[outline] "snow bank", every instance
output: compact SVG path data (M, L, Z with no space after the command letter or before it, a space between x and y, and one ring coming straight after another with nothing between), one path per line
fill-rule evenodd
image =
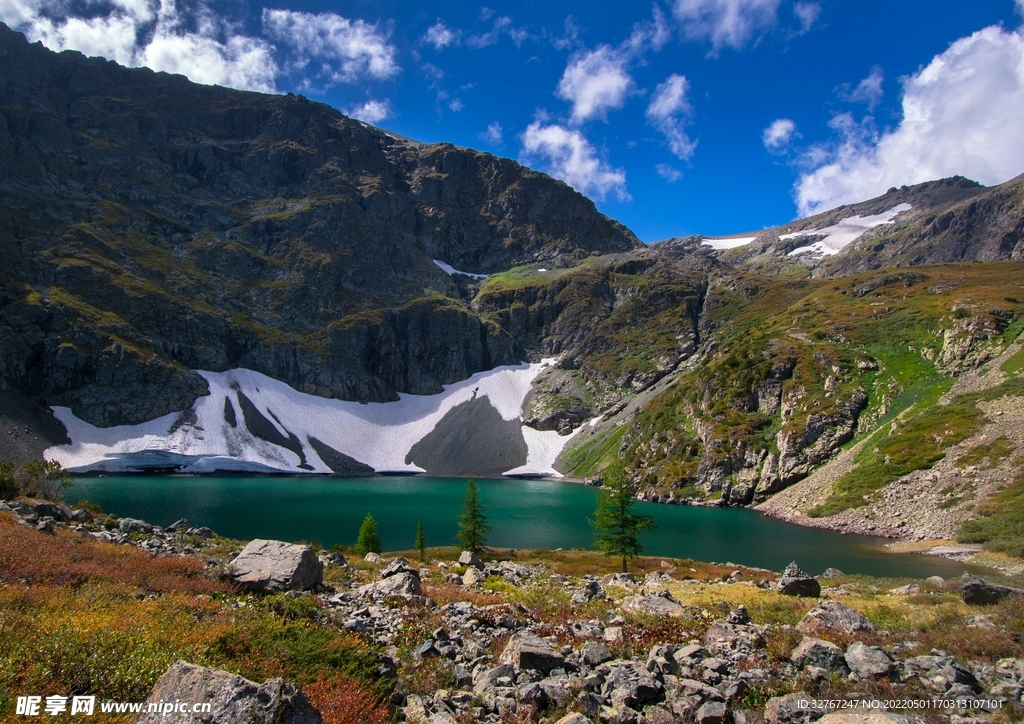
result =
M883 224L893 223L893 217L912 208L910 204L902 203L881 214L864 217L857 215L840 220L837 224L818 230L807 230L779 236L784 240L810 236L820 236L824 237L806 246L799 247L790 252L789 256L813 252L825 256L835 255L870 229Z
M715 238L709 239L704 239L700 244L708 246L716 250L725 250L744 246L754 241L756 237L751 236L749 237Z
M561 473L554 469L554 462L568 441L574 437L581 430L582 426L565 436L559 435L557 431L539 431L524 425L521 430L528 447L528 453L527 462L523 465L504 472L503 475L513 477L562 477Z
M488 274L478 274L466 272L455 269L450 265L442 261L434 259L433 263L443 270L450 276L456 274L467 276L474 279L478 279L478 280L487 278Z
M236 369L221 373L198 371L209 383L210 394L198 399L188 414L173 414L138 425L98 428L75 417L68 408L54 407L54 415L64 424L73 443L49 448L45 455L75 472L98 471L121 472L162 467L197 473L230 470L256 472L331 473L308 440L312 438L380 472L424 472L404 461L412 446L425 437L452 408L476 397L485 397L504 420L522 419L524 401L536 376L554 359L539 363L500 367L445 387L443 393L427 396L401 395L398 402L365 404L327 399L298 392L284 383L249 369ZM528 448L527 467L539 474L556 474L551 465L570 436L558 436L556 432L542 433L522 427ZM245 426L240 399L242 395L302 454L254 436Z

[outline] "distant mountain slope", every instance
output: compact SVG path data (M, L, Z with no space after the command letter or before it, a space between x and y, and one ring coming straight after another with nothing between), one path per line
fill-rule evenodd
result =
M641 247L629 230L598 213L592 202L562 183L507 160L445 144L424 145L397 138L304 98L256 94L193 84L182 77L136 69L73 52L53 53L0 25L0 309L0 383L51 404L69 406L80 418L99 425L137 423L187 408L206 391L206 382L191 370L245 367L264 373L305 392L344 400L395 400L396 392L433 393L476 372L525 359L523 348L504 330L475 313L463 299L471 292L432 262L433 258L468 272L496 272L516 265Z

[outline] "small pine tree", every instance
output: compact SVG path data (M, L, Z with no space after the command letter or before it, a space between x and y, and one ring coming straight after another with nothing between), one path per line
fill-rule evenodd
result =
M356 552L361 556L365 556L368 552L380 553L382 549L382 543L377 530L377 525L375 520L372 515L368 513L365 518L359 530L355 547Z
M651 516L633 514L631 511L635 501L632 495L632 486L623 466L619 462L615 462L604 472L604 483L598 494L597 507L593 517L589 521L595 532L595 546L607 556L621 556L622 572L626 572L628 560L639 555L643 549L638 539L638 534L657 525Z
M419 553L419 557L421 561L426 561L426 543L425 534L422 522L422 520L417 520L417 528L415 542L415 547Z
M468 478L467 483L467 491L463 506L463 512L459 520L458 532L456 538L463 545L464 549L478 555L482 553L486 545L486 533L491 530L478 497L478 488L473 478Z

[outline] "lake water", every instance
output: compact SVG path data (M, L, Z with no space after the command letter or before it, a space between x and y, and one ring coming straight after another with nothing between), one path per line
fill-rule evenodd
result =
M107 476L78 478L66 498L71 502L87 499L102 504L104 511L165 526L184 516L193 526L208 526L221 535L242 539L264 538L317 542L325 547L354 544L361 521L369 511L376 519L385 550L413 549L417 519L423 521L428 545L452 545L466 488L465 479L418 477L374 477L370 478L282 477ZM641 536L645 554L705 561L732 562L779 571L794 559L809 573L819 574L831 565L845 572L889 576L960 576L965 565L930 556L890 554L881 549L882 539L848 535L785 523L746 509L673 506L638 502L635 511L653 515L659 526ZM478 480L481 500L492 526L487 543L502 548L593 548L593 534L586 519L593 514L597 490L582 485L536 480Z

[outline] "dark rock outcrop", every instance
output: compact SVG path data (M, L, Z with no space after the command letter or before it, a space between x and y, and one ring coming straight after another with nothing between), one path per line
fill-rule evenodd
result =
M961 582L961 597L964 602L973 605L991 605L1006 599L1024 596L1024 590L1017 589L990 583L978 577L968 573L964 573Z

